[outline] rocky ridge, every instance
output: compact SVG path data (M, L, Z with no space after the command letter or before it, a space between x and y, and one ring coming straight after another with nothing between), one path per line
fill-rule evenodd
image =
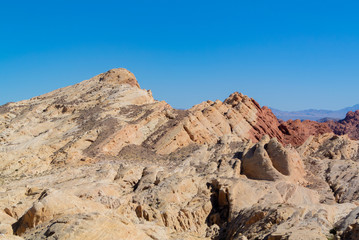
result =
M352 139L359 139L359 110L353 112L352 111L348 112L346 116L343 120L337 121L328 121L327 123L334 133L338 135L342 135L346 134Z
M359 195L356 191L359 183L357 179L359 168L359 142L344 136L334 135L328 125L307 121L280 122L268 108L260 106L255 100L236 92L223 101L206 101L187 110L176 110L166 103L154 100L151 91L141 89L134 75L125 69L114 69L83 82L24 101L0 106L0 183L0 233L8 239L325 239L332 238L355 239L357 228L356 215Z

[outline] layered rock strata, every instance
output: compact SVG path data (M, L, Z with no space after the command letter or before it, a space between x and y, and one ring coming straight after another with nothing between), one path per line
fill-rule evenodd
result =
M15 103L10 103L0 107L0 239L123 239L335 239L357 239L357 224L356 218L358 201L359 143L346 136L334 135L328 125L307 121L280 122L268 108L260 106L255 100L236 92L223 101L206 101L187 110L176 110L166 103L154 100L151 91L141 89L133 74L124 69L113 69L92 79L27 100Z

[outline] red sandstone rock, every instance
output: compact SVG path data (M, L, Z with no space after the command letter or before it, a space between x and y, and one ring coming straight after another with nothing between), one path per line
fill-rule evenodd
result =
M354 112L351 111L347 113L346 117L342 120L338 121L339 122L329 121L327 122L329 126L333 131L335 134L340 135L348 134L349 137L354 140L358 140L359 138L359 110L358 110Z
M257 124L253 126L251 133L254 139L251 139L257 141L261 139L263 135L268 135L271 137L276 137L278 141L285 145L290 144L294 146L298 146L304 143L307 138L312 135L316 136L322 134L327 133L332 131L326 123L319 123L315 121L306 120L302 122L303 121L297 120L290 120L286 122L283 122L277 119L270 109L265 106L261 108L258 108L257 117Z
M332 131L326 123L321 123L314 121L307 120L303 121L297 120L290 120L286 122L282 122L279 126L279 128L284 135L284 138L283 143L286 144L291 144L297 146L298 146L304 143L304 142L309 136L314 135L316 136L322 134L332 132Z

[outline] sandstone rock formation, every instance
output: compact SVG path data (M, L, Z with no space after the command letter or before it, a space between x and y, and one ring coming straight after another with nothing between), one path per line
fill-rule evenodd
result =
M272 181L282 179L286 179L295 182L303 182L305 173L303 163L301 158L295 149L291 149L291 147L284 148L275 138L271 139L266 134L260 142L259 142L247 152L244 154L242 162L242 172L249 178L261 180L267 180Z
M327 122L335 134L342 135L347 134L351 139L355 139L359 140L359 110L358 110L354 112L351 111L347 113L346 117L342 120L336 122L334 121L329 121Z
M287 122L283 122L279 125L279 129L284 133L285 138L284 143L289 143L295 146L298 146L304 143L306 139L311 136L317 136L326 133L330 133L332 132L331 128L326 124L328 123L319 123L315 121L306 120L302 121L298 120L288 120Z
M236 92L222 102L218 100L203 102L187 110L176 110L166 103L154 100L151 91L141 89L134 75L125 69L114 69L86 81L17 103L9 103L0 107L0 239L124 239L305 239L356 238L358 224L355 219L358 203L359 142L344 136L334 135L328 125L309 121L280 122L268 108L260 106L255 100Z

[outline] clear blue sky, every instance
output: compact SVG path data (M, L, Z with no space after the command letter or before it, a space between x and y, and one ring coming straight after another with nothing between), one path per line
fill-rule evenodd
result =
M113 68L125 67L135 74L142 88L151 89L156 100L165 100L176 108L186 108L206 100L224 99L234 91L239 91L255 99L261 104L285 110L295 110L311 108L338 109L359 103L359 1L325 1L321 0L301 1L292 0L278 1L178 1L174 0L158 1L79 1L55 0L35 1L0 1L0 104L30 98L64 86L71 85Z

